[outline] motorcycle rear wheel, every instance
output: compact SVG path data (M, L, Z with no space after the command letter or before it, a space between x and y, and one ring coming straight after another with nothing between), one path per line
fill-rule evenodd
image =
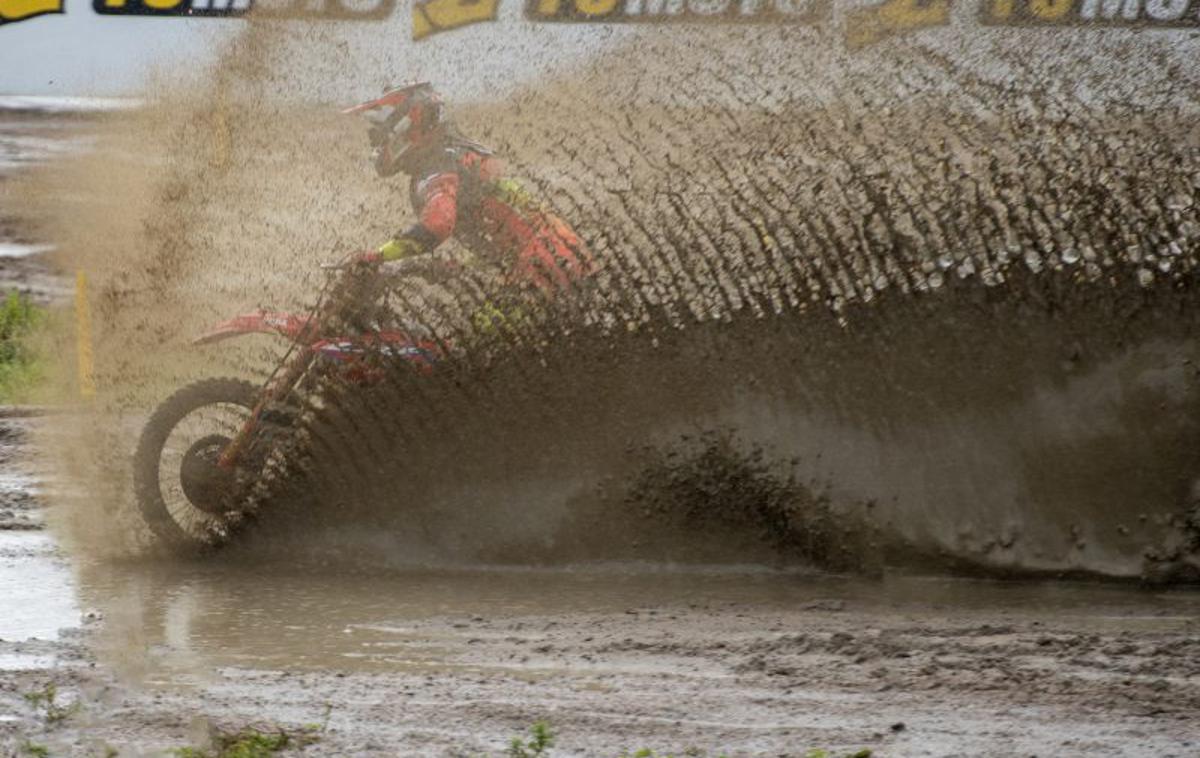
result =
M215 457L252 411L261 388L247 381L229 378L216 378L195 382L180 389L158 406L144 427L134 457L134 487L141 515L153 534L171 549L178 551L199 551L220 546L245 524L247 515L238 507L236 473L215 466Z

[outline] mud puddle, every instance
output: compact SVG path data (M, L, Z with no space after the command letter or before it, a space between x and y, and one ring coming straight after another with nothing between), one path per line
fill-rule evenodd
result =
M881 756L1042 754L1051 747L1065 754L1190 755L1196 749L1191 720L1200 701L1197 661L1200 596L1186 591L1069 583L1012 583L896 576L877 580L774 571L751 567L671 569L608 565L551 569L477 568L373 571L337 566L218 560L197 565L133 564L82 567L80 597L105 616L90 640L98 662L110 665L137 705L120 712L136 729L102 728L112 745L135 738L162 745L189 739L197 717L228 728L247 723L295 725L327 720L316 755L499 755L509 738L537 720L547 719L561 736L555 755L612 756L644 746L703 755L802 756L812 747L871 748Z
M50 536L44 533L24 531L0 531L0 640L12 642L31 639L52 640L57 638L60 629L77 626L80 613L75 603L74 588L69 569L64 565ZM0 655L0 668L5 668L5 658Z
M701 567L670 569L608 565L555 569L516 569L496 567L394 571L370 571L329 566L283 566L219 561L202 565L133 564L96 566L82 572L80 592L87 606L103 610L106 622L97 650L126 673L146 682L182 681L227 667L279 670L442 671L458 667L446 648L483 633L476 627L496 618L534 617L548 619L592 614L619 618L687 613L706 606L747 606L767 614L840 612L849 607L880 617L1007 615L1024 620L1046 619L1114 634L1186 626L1200 619L1200 594L1184 592L1148 592L1136 588L1066 583L1015 583L895 576L877 581L755 568ZM527 668L497 660L483 663L487 668ZM132 640L137 654L129 657Z
M185 745L208 749L215 731L321 728L303 755L502 756L510 739L542 719L559 735L553 755L612 757L648 746L666 754L801 757L817 746L844 753L868 747L880 756L1057 754L1194 755L1194 718L1200 702L1200 594L1183 590L1147 591L1131 585L1012 583L890 575L877 580L743 566L612 564L520 569L491 565L450 568L399 568L271 550L259 555L254 541L202 561L112 561L73 554L73 576L55 555L49 532L27 530L1 533L0 588L0 676L0 756L39 746L56 756L161 756ZM57 698L52 718L45 693Z

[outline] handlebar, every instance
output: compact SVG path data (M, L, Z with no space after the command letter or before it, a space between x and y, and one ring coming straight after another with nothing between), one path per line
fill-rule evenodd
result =
M432 280L443 279L461 274L464 267L461 263L428 254L422 254L380 264L380 273L391 276L404 275L413 275ZM345 271L354 267L357 263L352 256L340 261L321 263L319 269L330 272Z

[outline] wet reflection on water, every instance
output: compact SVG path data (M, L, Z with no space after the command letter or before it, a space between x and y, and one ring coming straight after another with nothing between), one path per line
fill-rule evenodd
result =
M0 532L0 640L14 643L31 639L56 640L61 629L77 626L79 620L79 612L75 602L73 583L68 568L61 562L50 535L31 531ZM29 663L9 660L0 655L0 669L18 667L32 667Z
M1200 593L1184 591L1152 592L1132 587L1058 583L1008 583L904 577L868 580L754 569L653 569L623 566L534 569L483 568L391 571L348 570L343 567L216 562L183 566L156 564L89 566L82 573L81 592L87 603L103 609L106 619L97 650L124 675L149 684L183 684L203 681L225 667L285 670L444 670L456 666L451 651L475 637L507 633L479 627L484 621L520 620L539 633L570 614L669 614L674 610L739 607L761 612L854 613L880 620L989 616L1015 623L1041 618L1072 622L1085 618L1088 629L1131 630L1163 629L1200 620ZM521 668L510 662L496 661L497 667Z

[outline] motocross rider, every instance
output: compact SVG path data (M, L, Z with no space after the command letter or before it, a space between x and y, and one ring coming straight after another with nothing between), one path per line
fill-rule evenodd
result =
M347 114L364 114L370 123L369 133L374 169L382 179L404 172L410 179L410 199L418 220L374 251L359 255L358 262L368 264L394 261L428 253L453 235L473 253L482 254L504 265L511 283L529 283L549 297L590 275L595 268L589 252L573 230L539 203L518 182L503 175L501 163L488 148L462 137L444 114L442 102L430 83L422 82L388 90L380 97L345 110Z

